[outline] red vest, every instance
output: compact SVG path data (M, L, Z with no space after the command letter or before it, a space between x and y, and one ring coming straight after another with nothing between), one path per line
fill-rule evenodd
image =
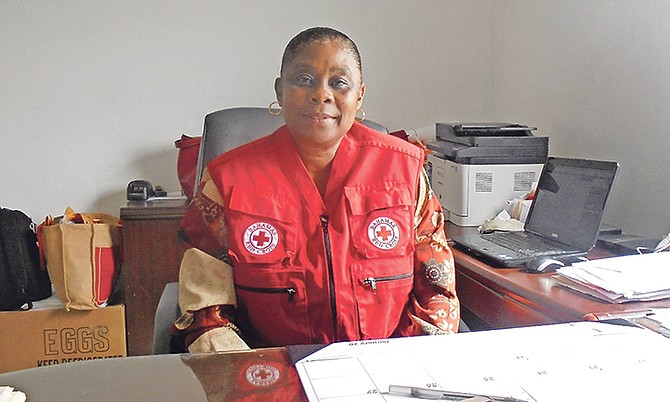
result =
M383 135L356 123L343 139L335 155L324 199L319 193L303 164L285 126L271 135L226 153L209 164L208 168L223 198L230 256L234 263L234 274L238 305L236 319L242 329L259 335L258 346L319 343L390 337L398 325L413 286L414 214L417 184L423 161L422 149L392 136Z

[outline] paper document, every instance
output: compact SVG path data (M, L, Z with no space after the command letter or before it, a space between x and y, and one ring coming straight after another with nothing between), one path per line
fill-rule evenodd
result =
M649 381L665 371L670 357L670 340L646 329L593 322L572 323L475 332L438 336L423 336L373 341L344 342L330 345L297 362L296 367L309 401L409 401L418 399L388 393L390 385L413 387L486 395L506 396L528 401L543 402L582 400L631 401L655 397L667 394L667 387L663 382Z
M0 386L0 402L26 402L26 396L23 392L15 390L13 387L7 386Z
M645 301L662 299L670 297L670 252L653 253L621 256L574 263L573 265L557 269L555 278L559 284L591 295L605 301L616 303L631 301Z
M630 321L640 326L656 332L666 337L670 338L670 308L660 308L656 309L651 309L649 314L643 315L645 316L631 318Z

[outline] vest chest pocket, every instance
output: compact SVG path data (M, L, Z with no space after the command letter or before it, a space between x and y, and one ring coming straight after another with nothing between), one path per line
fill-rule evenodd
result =
M382 185L380 189L364 187L345 187L345 195L350 211L348 219L351 235L356 257L360 259L405 256L411 253L413 249L413 207L414 203L410 192L406 184L393 185L395 186Z
M229 247L229 253L233 260L245 264L275 264L291 265L297 246L297 223L298 215L295 208L287 199L275 194L261 193L236 185L232 190L225 214Z

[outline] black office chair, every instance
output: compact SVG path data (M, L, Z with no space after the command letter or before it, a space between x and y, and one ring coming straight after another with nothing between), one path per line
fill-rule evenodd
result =
M270 115L267 108L255 107L234 107L212 112L205 116L203 133L200 148L197 171L196 183L199 183L205 166L212 160L224 152L272 133L284 123L283 117ZM388 133L386 127L366 119L361 123L382 133Z

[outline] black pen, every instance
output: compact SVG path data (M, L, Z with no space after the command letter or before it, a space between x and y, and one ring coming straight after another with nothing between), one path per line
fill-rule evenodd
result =
M493 401L500 402L529 402L525 400L512 397L500 396L485 395L450 391L398 385L389 385L389 393L397 395L409 396L422 399L443 400L459 401L465 399L479 397L485 397Z

